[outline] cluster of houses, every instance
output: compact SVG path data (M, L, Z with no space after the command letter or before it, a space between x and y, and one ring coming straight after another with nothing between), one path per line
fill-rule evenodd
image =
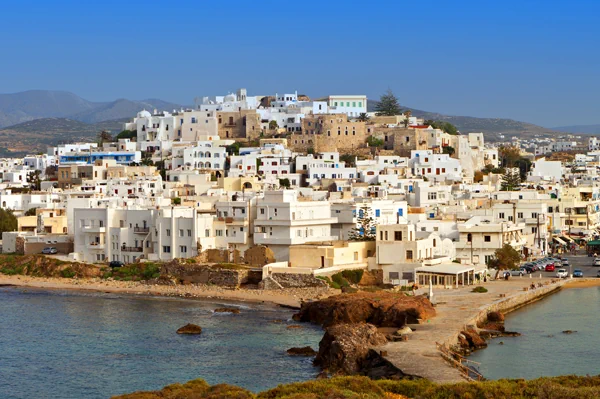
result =
M194 108L170 112L142 111L122 128L132 136L105 143L74 143L49 148L47 154L0 160L0 208L11 210L18 218L18 231L2 233L3 253L38 253L48 245L74 260L92 263L160 261L195 257L210 248L242 252L257 246L269 248L280 270L339 270L346 268L378 269L385 283L404 284L410 281L428 281L449 287L470 283L486 273L495 251L509 244L527 259L562 250L578 240L596 236L600 225L599 150L577 155L573 165L538 158L518 191L502 191L502 174L488 173L476 180L477 172L500 167L498 149L485 143L483 133L449 134L409 115L382 116L367 112L367 98L363 95L333 95L316 101L296 93L271 96L249 96L243 88L233 95L203 98Z

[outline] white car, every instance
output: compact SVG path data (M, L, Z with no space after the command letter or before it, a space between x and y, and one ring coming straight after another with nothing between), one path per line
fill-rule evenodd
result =
M556 277L559 278L566 278L568 277L568 273L566 269L559 269L556 273Z
M593 262L593 266L600 266L600 258L595 258Z

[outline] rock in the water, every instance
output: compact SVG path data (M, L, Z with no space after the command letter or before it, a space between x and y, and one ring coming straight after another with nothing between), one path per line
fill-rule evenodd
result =
M294 347L287 350L287 354L294 356L314 356L318 353L309 346L305 346L307 347Z
M413 331L410 327L406 326L404 326L395 332L395 335L403 335L412 333Z
M319 352L316 357L314 363L331 372L340 372L348 374L355 374L361 370L361 364L366 358L371 347L386 344L387 340L384 335L380 333L374 325L365 323L360 323L356 324L340 324L327 328L326 332L319 345Z
M500 340L499 345L504 345L504 343L505 342L501 341Z
M483 338L474 330L470 328L460 332L462 333L459 336L459 342L461 346L465 349L474 350L485 348L487 347L487 344Z
M382 327L401 327L408 323L416 323L420 320L425 320L435 316L435 310L430 301L425 296L408 296L402 293L380 292L373 293L365 292L350 294L344 294L333 296L317 301L303 303L300 312L294 315L294 320L317 323L325 327L341 324L351 324L365 322Z
M565 334L570 334L575 333L578 331L570 330L563 330L565 331L561 331Z
M489 312L487 315L487 319L489 322L498 323L504 322L505 318L503 314L499 312L493 311L495 312Z
M203 329L199 326L194 324L187 324L177 330L177 334L201 334L202 330Z
M239 314L240 312L241 311L237 308L224 307L222 308L216 308L214 311L214 313L226 313Z
M290 329L300 329L304 328L300 325L290 325L285 328L292 330Z

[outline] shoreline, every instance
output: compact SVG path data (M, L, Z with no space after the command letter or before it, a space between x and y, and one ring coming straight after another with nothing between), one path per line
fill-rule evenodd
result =
M335 294L328 290L308 289L289 289L284 291L272 290L246 289L242 288L236 289L199 285L155 285L138 282L131 282L104 280L96 278L90 279L76 279L45 277L34 277L22 275L9 276L0 273L0 287L23 287L56 290L86 291L93 292L127 294L125 295L192 299L230 300L239 302L268 303L287 308L299 309L302 301L321 298Z

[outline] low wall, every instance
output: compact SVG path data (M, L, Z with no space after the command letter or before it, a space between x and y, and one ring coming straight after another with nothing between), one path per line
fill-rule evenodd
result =
M326 276L335 274L340 271L346 270L363 269L367 269L367 263L359 263L357 264L351 264L335 266L324 268L318 269L314 269L313 273L316 276Z
M210 284L223 287L236 288L248 282L249 269L243 269L221 268L217 265L209 265L181 263L174 261L161 266L161 273L172 277L183 283L196 284Z
M496 311L506 314L519 308L543 298L561 289L563 285L568 281L562 280L542 287L531 290L519 292L505 298L502 298L488 305L481 307L476 315L465 324L463 331L470 325L476 325L487 320L488 313ZM456 331L441 344L447 347L451 347L458 344L458 337L461 331Z

